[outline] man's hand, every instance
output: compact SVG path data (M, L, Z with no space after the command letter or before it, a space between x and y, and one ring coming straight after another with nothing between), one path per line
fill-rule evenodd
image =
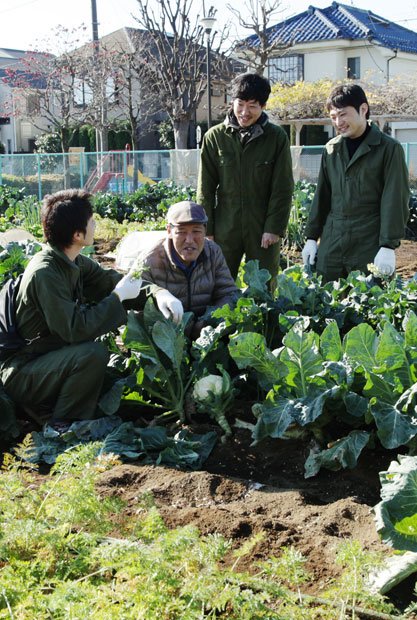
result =
M310 239L308 239L305 244L304 249L303 247L302 254L303 264L308 266L314 264L316 259L317 252L318 246L317 241Z
M393 274L395 270L396 261L395 252L393 249L389 248L381 247L376 255L374 259L374 263L378 270L382 275L387 275L389 276Z
M114 289L114 293L116 293L120 300L123 301L128 299L132 299L136 298L139 294L142 284L142 278L134 278L128 273L117 283Z
M265 231L262 236L261 243L261 247L265 249L279 242L280 241L280 237L281 236L270 233L266 233Z
M182 304L180 300L179 300L168 291L164 289L158 291L155 295L156 301L159 309L164 316L164 317L168 319L172 317L173 322L177 324L181 322L184 312Z
M214 235L206 235L206 238L210 240L214 241Z

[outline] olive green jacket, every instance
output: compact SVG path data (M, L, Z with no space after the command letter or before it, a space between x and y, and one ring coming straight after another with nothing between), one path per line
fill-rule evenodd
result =
M255 237L258 245L264 232L275 234L281 236L285 233L290 211L293 187L292 164L288 138L283 128L268 122L258 126L255 135L242 147L238 131L226 123L215 126L204 135L201 153L197 194L197 201L204 206L208 216L207 235L214 235L217 242L221 245L237 235Z
M32 343L21 351L25 354L31 353L40 354L71 344L92 340L118 327L126 321L126 312L118 296L110 293L122 275L116 271L103 269L96 262L80 254L73 262L60 250L49 246L32 258L25 270L18 294L16 318L19 334Z
M339 260L341 254L354 258L352 264L362 266L373 259L378 250L382 246L394 249L399 246L404 234L409 212L409 191L408 172L403 149L399 142L381 132L377 126L372 124L371 129L350 160L345 138L337 136L327 143L323 154L317 187L305 232L307 238L320 239L317 267L325 271L327 260Z

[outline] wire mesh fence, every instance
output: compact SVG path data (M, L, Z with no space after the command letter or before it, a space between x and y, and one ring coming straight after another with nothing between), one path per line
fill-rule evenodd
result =
M93 193L97 192L130 193L145 183L153 183L163 180L171 180L180 185L196 187L200 152L196 150L114 151L99 153L78 151L68 153L46 154L14 154L0 155L0 184L12 186L24 190L26 195L35 195L41 200L44 195L64 189L83 188ZM291 148L294 178L298 180L317 181L323 146L300 146ZM403 145L411 179L417 179L417 143L407 143Z

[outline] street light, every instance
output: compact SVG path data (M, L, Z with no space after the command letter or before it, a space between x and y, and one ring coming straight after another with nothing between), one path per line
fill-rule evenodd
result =
M211 7L209 11L208 15L200 19L200 23L204 30L206 36L207 56L206 60L207 66L207 98L208 120L208 130L211 126L212 117L211 112L211 88L210 53L210 35L216 21L215 17L210 15L211 13L213 16L213 7Z

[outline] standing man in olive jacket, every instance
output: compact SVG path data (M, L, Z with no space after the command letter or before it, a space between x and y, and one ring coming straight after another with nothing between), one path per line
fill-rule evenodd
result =
M138 297L142 280L120 275L117 271L103 269L96 262L81 254L82 248L93 243L95 224L89 194L81 190L65 190L45 197L42 209L42 224L48 246L33 257L25 270L17 298L16 324L20 336L26 340L26 346L0 363L0 379L7 394L33 416L43 406L49 407L51 424L66 420L89 419L94 416L108 360L108 349L95 339L125 323L126 313L122 301Z
M366 94L359 85L338 85L330 94L326 104L331 120L339 135L328 142L323 153L317 186L306 228L307 241L302 252L304 264L313 265L317 259L317 271L327 281L345 277L350 271L358 270L368 273L367 265L373 262L381 274L390 275L395 272L395 251L404 235L408 214L409 192L408 172L402 147L396 140L381 132L377 126L368 122L370 113Z
M283 129L271 123L264 111L271 89L268 80L256 74L246 73L236 77L232 85L232 106L224 122L208 130L204 136L201 153L197 196L197 200L206 210L208 217L207 234L220 245L233 278L236 278L241 260L244 254L247 260L258 259L261 268L267 268L273 277L279 268L280 239L285 233L290 211L293 187L292 164L288 138Z

